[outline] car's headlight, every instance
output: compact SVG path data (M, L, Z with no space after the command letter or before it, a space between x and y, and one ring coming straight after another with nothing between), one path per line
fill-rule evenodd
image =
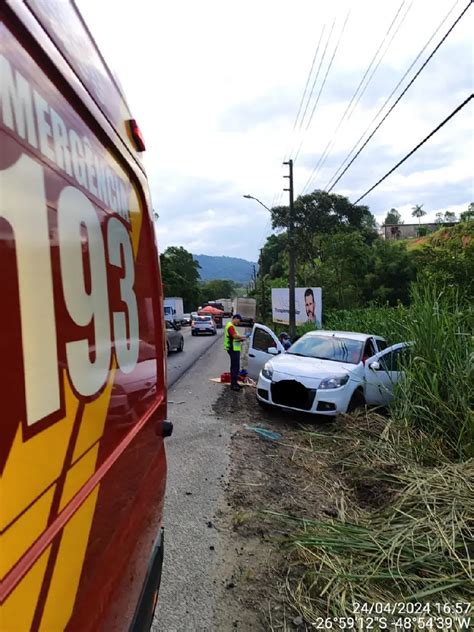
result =
M267 379L271 381L273 374L273 367L271 363L272 362L267 362L264 366L262 370L262 376Z
M349 379L349 375L345 374L347 375L328 377L324 379L320 382L319 389L335 389L340 387L346 384Z

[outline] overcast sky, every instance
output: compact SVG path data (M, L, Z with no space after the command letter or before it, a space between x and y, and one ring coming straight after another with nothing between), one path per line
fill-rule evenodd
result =
M167 2L160 0L76 0L110 66L118 74L133 113L143 132L147 146L145 157L154 206L159 213L159 248L180 244L195 254L230 255L254 260L271 229L268 212L256 202L241 197L250 193L268 206L288 201L282 160L300 149L295 165L295 192L300 195L329 143L329 153L307 189L324 188L430 37L450 13L408 76L374 123L378 122L467 4L469 0L368 0L323 2L319 0L241 0L237 2L210 0ZM472 6L374 137L333 190L355 201L473 92L473 10ZM438 210L463 211L474 198L472 168L474 162L473 101L364 201L380 222L391 207L398 208L406 222L412 221L411 206L422 203L430 220ZM382 43L373 68L380 62L359 101L352 106L335 135L336 129L371 61ZM305 101L294 133L293 128L318 41L320 45L306 95L309 96L320 63L320 72L307 108Z

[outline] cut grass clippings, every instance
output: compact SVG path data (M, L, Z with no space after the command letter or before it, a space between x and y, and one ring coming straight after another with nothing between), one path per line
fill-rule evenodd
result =
M352 523L335 520L326 522L309 520L295 521L296 531L288 538L293 550L290 563L289 588L294 607L312 624L321 616L354 616L354 603L390 603L412 601L450 603L470 601L473 595L472 543L474 539L472 518L474 514L474 461L459 464L450 464L430 472L428 476L423 476L415 469L401 476L400 483L406 487L390 507L378 512L360 512L358 522Z

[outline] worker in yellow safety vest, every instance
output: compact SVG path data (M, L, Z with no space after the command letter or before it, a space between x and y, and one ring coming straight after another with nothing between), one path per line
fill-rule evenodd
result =
M224 335L224 347L230 357L231 388L234 392L242 390L238 383L238 380L240 368L240 358L241 344L245 337L240 335L236 327L240 324L241 318L240 314L236 313L226 325Z

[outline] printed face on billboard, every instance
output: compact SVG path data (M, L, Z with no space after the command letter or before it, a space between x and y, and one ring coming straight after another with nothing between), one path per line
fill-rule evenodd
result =
M309 288L305 292L304 296L305 304L305 309L308 321L315 321L315 302L313 289Z
M295 288L295 319L297 326L308 322L312 322L321 326L322 318L322 295L321 288ZM286 288L272 288L272 310L273 322L283 324L289 324L289 290Z

